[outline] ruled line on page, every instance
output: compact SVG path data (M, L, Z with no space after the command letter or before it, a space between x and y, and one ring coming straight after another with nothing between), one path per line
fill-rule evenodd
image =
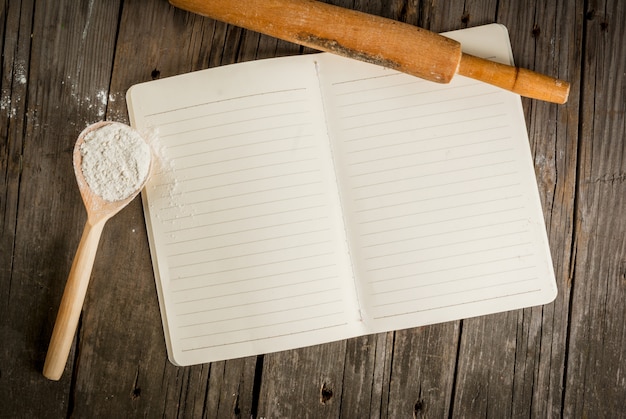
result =
M339 106L339 108L345 108L367 104L368 105L378 102L392 101L396 101L400 99L411 98L415 98L432 93L440 93L440 89L436 88L432 89L420 91L410 93L406 93L398 95L392 96L384 96L379 98L354 102L348 102ZM455 89L461 89L471 87L473 87L477 84L467 84L463 85L449 86L448 91ZM357 91L353 93L362 93Z
M242 315L238 317L234 317L226 319L222 319L182 325L180 327L181 329L185 328L201 326L212 324L219 323L231 320L240 320L247 319L258 316L269 315L289 312L294 309L289 308L284 309L275 310L267 311L261 311L254 314ZM311 304L299 306L299 308L306 309L316 307L322 307L330 304L334 304L341 303L341 299L336 299L326 302L318 302ZM263 301L264 304L271 301ZM190 336L185 339L191 338Z
M322 252L314 254L287 259L264 263L252 264L241 266L234 268L215 271L209 271L203 272L203 275L225 274L240 270L264 267L271 265L275 265L298 261L306 259L316 258L322 256L330 256L333 252ZM174 281L181 281L190 277L186 276L175 276L171 279ZM203 262L203 264L208 264L208 262Z
M248 325L241 327L241 322L237 322L239 327L227 327L217 328L209 333L190 334L192 333L185 331L189 334L188 338L191 339L205 338L211 336L225 335L229 334L232 335L240 332L253 330L257 333L259 333L261 329L273 327L281 325L287 325L297 323L316 321L323 318L334 317L344 314L344 311L339 307L334 306L330 312L315 314L315 310L307 310L310 314L306 316L296 317L294 314L302 310L295 309L292 313L292 317L285 320L285 316L281 316L280 320L264 323L259 322L259 318L254 317L258 324Z
M380 138L386 136L407 133L414 133L417 129L424 131L428 129L439 128L439 129L444 128L449 129L455 126L460 126L464 124L469 124L490 119L499 118L505 115L501 114L497 115L482 117L473 117L462 120L454 121L446 121L439 123L432 123L428 125L420 126L413 126L399 130L395 130L393 133L385 132L379 135L370 133L371 131L351 136L345 140L348 142L357 141L369 138ZM382 123L377 123L372 126L382 126ZM462 133L455 133L456 137ZM359 132L355 130L354 132Z
M202 175L196 175L196 177L182 177L182 179L200 179L209 178L213 176L220 176L244 172L252 171L269 167L277 167L281 166L307 162L313 162L316 160L312 158L301 158L303 159L293 160L281 163L263 164L255 166L241 168L233 170L223 171L217 173ZM155 178L166 176L170 177L175 171L178 177L181 177L181 172L187 171L185 167L180 167L182 168L169 169L155 173ZM167 181L156 183L156 186L164 186L162 185L170 186L173 184L171 180L167 180Z
M409 310L401 312L394 312L387 314L374 316L374 319L382 319L407 315L414 314L422 312L460 307L464 305L479 303L508 298L537 293L543 291L537 287L532 289L513 293L505 293L494 296L463 301L451 304L439 305L432 307Z
M335 275L321 278L301 279L297 284L290 280L286 283L276 282L268 286L263 282L259 282L242 290L231 287L222 287L220 292L215 290L188 301L177 301L180 308L177 323L187 326L196 323L211 325L211 330L205 327L192 329L187 336L203 334L208 331L213 332L232 332L242 325L237 320L243 318L250 318L245 324L255 323L257 327L267 325L271 318L260 318L274 312L278 306L284 311L288 309L292 314L291 318L309 315L317 317L326 315L334 311L342 312L346 309L342 302L341 293ZM316 310L306 310L314 306L314 302L322 303ZM242 301L247 302L247 307L242 310L234 306L242 306ZM274 320L282 320L281 317L273 316ZM279 301L283 302L279 305L275 304Z
M513 199L522 197L522 195L514 195L512 196L499 197L475 202L459 204L460 205L453 205L435 208L427 210L417 210L410 213L395 214L359 222L359 224L363 225L402 218L411 217L431 213L436 213L445 210L457 209L462 208L466 209L472 206L487 204L503 201L509 201Z
M199 260L195 262L185 262L180 265L172 264L170 265L170 269L175 269L183 266L186 267L203 264L210 262L212 263L226 261L234 259L245 258L253 256L259 256L282 251L295 249L299 248L324 244L331 244L330 240L323 240L309 243L303 243L295 245L291 244L280 248L265 250L242 254L236 254L232 256ZM170 255L171 258L186 256L197 253L206 253L206 250L200 250L191 252L183 253L176 255ZM235 247L234 245L229 247Z
M513 159L505 161L488 164L482 164L475 166L442 170L438 171L433 171L417 175L402 177L402 180L412 180L437 176L442 175L448 175L456 173L472 171L477 169L492 168L513 163ZM376 182L356 185L352 189L369 188L367 187L378 186L398 182L398 178L388 179L378 180ZM367 175L385 173L390 171L407 169L413 167L411 164L406 166L402 166L359 174L355 174L350 177L354 178ZM440 185L441 186L453 185L466 182L464 179L456 179ZM509 172L500 174L496 173L496 175L501 176L515 174L518 172ZM418 186L412 190L426 189L432 186ZM362 197L356 198L358 200L370 198L367 195ZM484 179L489 177L482 176L478 179ZM435 187L439 185L431 185Z
M327 290L322 291L285 296L260 300L254 302L242 304L233 304L226 307L212 307L197 311L177 314L177 316L181 322L179 328L184 328L213 323L209 321L203 321L196 323L185 323L184 318L193 316L202 315L200 318L205 319L209 316L211 312L217 312L229 309L237 309L243 307L248 307L257 305L259 306L268 305L268 303L275 303L281 301L302 297L310 298L312 295L324 293L328 294ZM328 302L322 299L320 303L321 304L341 303L341 299L336 298ZM330 294L330 298L337 296ZM320 301L317 297L316 296L316 301Z
M500 246L472 251L466 251L458 253L446 254L436 257L432 257L422 260L418 260L414 259L407 262L390 265L386 265L374 268L366 269L368 272L372 272L384 270L392 268L404 267L419 264L425 262L437 261L465 256L483 254L501 250L520 247L524 247L533 243L529 242L524 242L522 243L517 243L505 246ZM529 255L520 255L519 258L525 257Z
M246 184L248 185L253 182L259 182L278 178L282 178L286 175L282 174L276 174L269 176L261 177L253 179L238 181L231 181L230 183L216 184L209 186L202 187L193 189L186 189L184 193L180 192L171 194L170 197L175 198L184 194L192 193L197 192L204 192L220 188L229 188L238 185ZM315 169L311 170L304 170L290 173L290 176L295 176L305 174L312 174L314 173L319 174L319 169ZM188 182L191 180L184 180L179 182L178 184Z
M186 147L186 146L202 144L206 145L213 141L224 140L231 140L239 137L265 133L275 131L282 129L297 128L301 126L301 123L295 123L293 124L284 124L277 126L272 126L261 128L256 128L233 132L207 137L192 138L186 142L182 141L176 141L175 143L168 145L168 148L174 150L180 147ZM210 126L206 126L205 129L210 129Z
M433 286L438 286L449 283L478 279L484 279L493 276L500 276L506 274L512 274L535 269L535 265L529 265L520 267L503 269L496 271L488 271L470 275L458 277L450 277L433 279L429 282L425 283L414 284L410 287L402 288L391 288L390 283L397 281L409 279L416 279L420 276L424 276L441 272L440 270L400 276L388 278L381 280L368 282L370 286L376 286L376 284L383 284L386 288L382 291L376 291L372 294L378 295L395 292L399 290L407 290L417 288ZM456 267L448 269L444 271L448 271L456 269L461 269L464 267Z
M332 324L322 327L300 329L286 333L270 335L254 338L250 338L239 340L235 340L217 344L216 344L185 348L181 349L181 352L188 352L197 351L226 346L230 346L250 342L261 341L286 337L291 336L303 335L312 332L332 329L336 328L345 327L348 323L344 321Z
M473 146L505 141L509 139L508 135L502 137L485 139L481 139L477 141L464 142L463 144L458 144L452 147L448 146L443 146L436 148L430 148L423 151L424 153L429 152L436 152L453 149L460 149ZM368 152L374 150L379 150L383 149L388 150L397 147L402 147L411 144L415 144L415 140L413 139L397 143L383 144L379 144L373 147L363 147L351 150L346 153L349 155Z
M203 113L192 117L178 118L171 121L159 121L158 124L148 126L148 128L162 127L177 123L185 122L185 123L200 119L203 119L209 117L227 114L233 111L229 109L215 112ZM251 106L245 106L236 108L241 111L246 110L244 111L272 106L277 106L288 105L296 103L305 104L306 102L301 99L278 102L273 102L269 105L265 104L259 104ZM153 114L153 116L170 114L178 110L182 110L184 108L177 108L170 112L164 112L157 114ZM195 105L197 107L215 104L217 102L206 102L208 103ZM185 110L190 109L186 108Z
M398 304L411 303L419 301L448 296L462 294L473 291L479 291L492 288L503 287L513 284L525 283L535 281L537 277L531 277L533 278L519 279L511 281L502 282L492 285L488 285L447 292L427 296L417 297L406 299L394 300L393 302L373 304L374 309L375 308L388 306ZM413 288L408 288L401 290L396 291L398 292L405 292L412 289L419 288L418 286Z
M225 102L247 100L253 97L266 97L270 95L274 95L283 93L304 92L307 88L296 88L294 89L290 89L267 91L257 93L231 97L222 99L216 99L187 106L183 106L159 111L146 114L144 118L149 120L151 117L166 115L170 115L180 111L188 112L190 108L195 108L208 105L220 104ZM151 125L147 125L150 127L155 127ZM157 126L161 123L155 125Z
M492 235L488 236L450 242L446 242L442 244L425 246L416 248L407 249L390 253L378 254L378 253L374 256L365 257L364 260L372 260L416 252L457 245L462 244L475 243L487 240L492 240L497 238L517 236L528 231L526 230L518 230L520 231L515 231Z
M231 333L235 333L245 331L254 330L258 330L265 327L272 327L313 320L317 320L323 318L335 316L339 315L344 314L343 311L333 311L335 312L315 316L311 316L303 318L286 320L267 324L258 325L236 329L230 329L226 331L222 331L190 336L181 338L182 340L186 340L202 338L214 336L224 334ZM292 313L296 310L292 310Z
M392 112L405 111L411 109L415 110L416 109L437 104L449 104L466 100L468 97L461 96L433 101L412 104L407 106L387 107L383 110L375 110L363 112L359 112L352 114L346 114L342 116L343 121L361 117L365 117L373 115L379 115L385 112ZM490 92L477 95L472 95L473 98L480 96L489 96L494 95L495 92ZM496 105L502 105L504 102L495 102L481 106L486 107L490 107Z
M305 182L293 185L285 185L277 186L274 188L267 188L257 191L237 193L228 195L224 195L217 197L191 200L187 200L183 203L176 203L170 207L175 209L180 208L183 204L189 206L196 204L200 204L211 201L217 202L224 201L230 201L234 200L237 202L241 202L242 198L248 198L253 196L257 196L271 192L275 192L279 191L282 193L287 193L288 191L297 192L308 187L319 186L323 184L319 181L314 181L312 182ZM311 193L306 195L315 195L319 189L311 189ZM238 208L245 208L250 205L242 205ZM279 199L276 199L272 202L279 202Z
M465 96L454 96L437 100L419 102L410 104L403 106L398 106L390 107L386 106L379 109L362 111L360 110L342 115L342 118L345 122L360 118L368 117L372 117L376 115L381 115L387 113L394 113L411 110L417 112L420 108L431 107L434 105L451 105L455 103L459 103L463 104L469 98L476 98L494 96L498 93L493 91L490 92L477 94L473 94ZM464 110L472 110L480 108L487 108L503 104L502 101L487 103L473 107L464 108ZM354 104L362 106L369 104L368 102L365 101ZM458 110L456 109L449 108L451 113ZM435 116L439 114L435 113L427 116ZM404 97L409 97L412 95L407 95Z
M218 164L223 163L229 163L234 161L241 162L247 159L252 159L260 157L266 157L271 155L275 155L291 153L293 150L281 150L283 151L268 152L242 156L238 158L232 158L203 163L192 165L186 165L186 169L195 169L199 168ZM315 148L314 146L310 146L306 147L303 147L302 150L311 150Z
M275 169L282 165L275 164L271 165L267 165L250 169L235 170L222 173L210 174L205 177L199 176L195 176L165 183L159 183L158 186L167 186L171 188L166 194L162 194L153 198L159 203L158 207L154 202L152 206L156 206L161 209L177 208L181 205L175 202L174 203L172 198L181 193L179 192L173 192L175 187L177 190L181 184L183 185L193 181L205 181L212 177L215 177L250 171L259 168L271 168ZM196 204L213 200L209 197L193 202L188 202L186 203ZM152 192L156 195L157 187L154 187L150 186ZM286 176L289 172L282 173L276 177ZM311 161L311 159L307 159L305 160L300 160L301 163ZM254 173L248 176L254 177ZM296 162L290 162L287 164L292 164ZM278 203L279 199L274 200ZM277 178L273 176L270 178ZM162 202L164 201L171 201L169 202Z
M218 307L204 308L201 310L185 313L177 314L177 318L180 323L180 329L217 323L221 323L225 321L238 319L248 316L241 313L241 317L222 317L218 320L212 320L219 317L220 312L229 310L234 311L243 308L254 309L254 312L261 313L265 313L268 307L268 303L275 303L280 301L289 302L286 300L298 300L301 296L311 301L311 297L317 294L330 294L331 301L327 301L322 297L316 296L315 299L321 305L340 304L341 300L335 295L337 291L331 289L315 292L310 292L282 297L271 298L259 300L246 304L233 304L223 307ZM304 305L298 303L298 307L303 307Z
M390 131L374 135L370 133L359 137L346 138L344 142L348 143L356 141L369 140L377 140L383 137L393 137L401 134L414 133L416 129L412 127L410 128L404 128L400 130ZM414 144L418 142L422 142L434 140L440 140L446 138L459 136L461 133L449 133L442 135L439 134L426 137L416 137L414 136L410 137L411 141L406 142ZM469 130L463 130L464 135L474 134L493 130L506 128L505 124L497 126L483 127ZM432 127L438 127L438 125Z
M509 152L513 150L510 146L506 148L500 149L477 153L468 155L464 155L456 157L444 158L436 160L432 160L419 164L420 168L426 165L432 165L442 163L453 163L454 161L472 159L477 157ZM416 151L414 152L394 155L390 156L374 158L369 160L355 161L350 162L347 166L356 166L358 165L376 163L401 158L405 158L409 156L422 155L425 153L421 151ZM374 172L365 172L368 174L372 174ZM413 165L409 167L417 167Z
M322 281L326 281L330 279L337 279L333 276L302 280L294 282L285 283L281 283L277 285L246 289L245 291L236 291L224 294L212 294L206 297L200 297L173 302L178 305L195 303L201 301L205 301L218 299L226 297L237 296L264 291L279 289L285 290L291 287L296 287L304 283L311 284ZM338 292L340 288L333 288L331 289L326 289L318 292ZM312 292L299 295L302 296L308 296L314 293ZM182 315L186 313L181 313L178 315ZM292 293L290 296L295 297Z
M313 221L318 221L325 220L329 217L325 216L316 217L300 220L288 222L279 223L268 225L256 227L230 231L226 233L213 234L205 237L210 238L215 238L227 235L241 233L248 233L260 230L263 230L277 227L286 226L292 227L292 226ZM204 227L212 226L211 222L206 224L195 224L191 226L187 227L180 227L170 230L164 231L167 233L182 232L180 231L200 229Z
M293 104L279 106L275 103L269 102L260 103L252 110L244 103L238 106L236 101L232 103L232 107L226 110L222 109L219 101L203 104L207 106L220 105L220 111L213 114L201 113L195 118L189 118L188 112L178 113L174 111L168 114L169 120L162 120L166 117L161 116L154 124L153 128L158 129L160 142L173 150L179 147L194 144L208 145L215 141L241 136L254 135L261 135L270 131L296 127L304 122L309 122L311 109L307 105L306 90L296 92L299 105L294 107ZM170 141L171 136L175 139Z
M245 192L233 194L225 195L213 198L210 200L225 200L231 198L236 198L258 194L262 194L268 192L295 188L298 189L310 186L322 184L322 181L313 181L279 186ZM180 195L186 195L190 193L199 192L223 187L229 185L217 185L197 190L186 190L178 194L173 195L173 199ZM285 174L280 176L269 176L268 179L273 178L285 178ZM237 182L233 182L232 186L236 184L242 184ZM203 201L198 201L194 203L205 202Z
M225 172L220 172L211 174L191 176L177 178L174 183L171 179L157 179L151 186L153 191L156 191L160 189L173 189L174 186L198 180L205 180L212 177L222 177L229 174L247 171L252 171L259 168L268 167L281 166L274 164L269 166L265 165L256 167L252 167L244 169L239 169L235 171ZM310 159L304 159L299 162L304 162L311 161ZM292 164L292 162L282 163L284 164ZM281 175L274 175L271 177L279 176ZM167 198L171 197L168 193ZM169 172L163 172L162 175Z
M460 265L448 266L444 268L433 269L426 271L415 271L397 276L385 277L387 278L381 277L373 279L367 282L370 284L382 283L387 282L410 278L414 278L418 276L426 276L434 274L439 274L456 270L479 267L477 266L494 266L503 262L508 262L525 257L529 257L533 256L533 253L528 253L521 255L492 258L471 263L467 263ZM508 268L504 273L525 269L535 269L534 264L529 266L525 266L512 268ZM483 274L472 276L472 279L482 278Z
M267 145L276 143L280 142L291 141L297 139L310 138L314 137L311 135L300 135L296 136L283 136L276 138L269 138L258 141L248 142L241 144L232 144L228 146L222 147L217 147L207 151L201 151L197 153L190 154L184 155L177 155L175 159L177 160L187 158L193 156L209 154L241 148L252 146Z
M440 237L449 234L458 234L464 232L484 229L511 224L518 224L524 221L524 219L515 219L513 220L508 220L501 222L490 222L489 224L485 224L474 226L449 230L432 232L428 234L418 235L413 235L409 238L397 240L396 239L383 242L378 242L363 246L364 249L372 247L382 246L390 244L420 240L432 237Z
M303 206L293 209L288 209L271 212L267 213L253 214L243 217L221 220L210 223L197 224L197 226L207 227L215 225L242 221L252 219L257 219L261 217L271 216L283 214L288 213L292 213L299 211L304 211L314 209L324 208L323 204L318 205ZM164 222L179 220L181 219L177 217L172 218L163 218ZM199 213L195 213L190 216L193 217L198 217ZM236 195L238 197L245 195ZM259 192L267 192L268 190ZM273 192L277 189L272 189ZM299 186L305 186L304 184ZM218 212L224 212L223 210ZM233 213L232 209L230 212Z
M204 211L197 211L192 214L180 215L174 220L182 220L186 218L192 218L201 215L208 215L248 208L253 207L262 206L268 204L284 203L293 200L312 198L319 198L324 194L320 193L312 193L310 194L300 195L298 196L279 199L275 199L267 201L261 201L257 203L236 206ZM171 244L181 243L185 241L174 241L167 244ZM191 228L200 227L205 227L208 225L195 225ZM171 221L173 219L163 218L164 221ZM204 201L198 201L200 202L195 202L196 204L206 202ZM163 207L160 209L169 209L169 207Z
M391 73L375 75L376 76L369 76L356 79L352 78L345 79L340 81L333 81L331 86L337 86L354 84L358 84L364 82L370 83L373 80L377 80L390 78L397 77L402 74L398 72L391 72ZM418 83L422 81L420 78L416 80L411 80L410 83Z
M492 166L509 165L515 162L513 158L508 160L500 161L487 164L481 164L477 166L473 166L464 168L457 168L435 172L429 172L421 175L415 176L412 178L435 176L474 170L480 168L488 167ZM409 165L405 165L383 169L374 170L362 173L352 175L351 178L356 178L360 176L374 175L407 169L415 167L415 165L411 164ZM392 182L397 181L397 179L389 179L386 181ZM359 185L354 187L356 188L365 187L370 185L363 186ZM385 181L380 181L384 183Z
M448 198L457 197L465 195L470 195L482 192L487 192L502 189L507 189L519 185L519 182L496 186L486 187L479 189L467 190L463 192L451 193L444 195L438 195L430 197L425 197L396 202L389 204L374 206L369 206L354 211L357 213L363 213L371 211L375 211L387 208L396 208L407 205L420 203ZM388 196L403 193L405 192L398 192L380 195L376 194L370 195L366 198L371 199L379 198L382 196ZM513 197L505 197L501 199L509 199ZM454 207L443 208L443 209L454 208Z
M327 264L312 268L306 267L289 271L283 271L279 274L256 275L251 277L246 277L238 279L234 279L222 280L222 282L218 282L204 283L198 286L182 287L171 290L173 294L190 291L195 291L199 290L227 284L231 284L269 278L275 278L287 275L300 274L305 272L312 273L317 270L321 270L334 267L334 264Z
M320 291L297 294L286 297L259 299L249 303L248 308L243 304L230 304L223 307L213 308L214 302L209 306L205 303L204 307L212 307L201 310L182 313L176 317L181 329L202 326L207 326L225 329L229 327L226 323L248 318L253 318L257 321L259 316L270 314L276 314L277 310L271 310L276 307L276 303L282 301L283 312L287 311L294 312L306 308L311 308L315 305L312 301L318 302L322 308L317 310L317 315L323 315L336 310L341 310L341 299L336 297L340 289L328 289ZM292 299L296 304L291 301L284 301L288 298ZM315 310L308 310L313 314Z
M229 220L217 221L204 216L192 215L193 216L171 220L164 222L164 227L169 228L164 231L170 233L180 233L182 235L196 229L204 231L211 230L212 227L240 222L259 220L260 216L250 215L236 219ZM255 225L247 227L240 225L236 229L230 228L226 230L227 234L246 233L269 229L282 226L294 226L317 221L320 222L327 220L327 217L309 217L307 218L300 218L279 222L273 221L268 224L254 223ZM292 210L278 211L263 215L269 217L285 214L293 215L297 209ZM216 229L207 236L207 238L215 238L225 235L222 231L226 229L220 229L218 233ZM313 207L303 208L308 210L316 208Z
M266 122L268 119L275 118L283 118L283 116L289 117L297 115L305 115L309 113L305 111L300 112L290 112L282 113L278 115L274 115L250 118L219 123L220 124L214 124L207 126L198 127L193 129L182 131L178 131L168 134L164 134L160 135L161 140L172 136L179 136L187 134L194 132L210 129L222 128L228 126L237 126L245 123L252 122L262 121ZM179 123L184 121L176 121L172 123ZM276 127L270 127L273 128L281 128L281 126Z
M481 175L477 177L460 179L438 183L411 187L405 189L401 189L384 193L378 193L375 195L369 195L355 198L355 202L371 199L380 198L386 196L431 189L463 184L491 179L495 176L493 173L489 175ZM364 188L383 185L391 183L397 183L396 179L392 180L388 180L374 183L371 184L359 185L358 188ZM503 178L509 176L515 175L518 173L514 171L508 171L494 174L499 178ZM426 176L419 176L415 177L404 177L403 180L405 181L423 177ZM447 170L442 173L449 173ZM429 176L434 175L429 172Z
M243 241L232 244L222 245L207 248L197 247L193 247L194 250L190 250L185 252L167 254L171 257L196 253L205 251L221 249L242 245L251 244L262 242L268 242L274 240L278 240L293 237L302 237L311 234L319 233L324 232L329 232L324 228L322 229L318 229L307 231L288 234L276 236L270 236L262 239L258 239L249 241ZM196 239L192 239L186 242L193 241L200 241L204 238L198 238ZM180 243L169 242L165 244L170 246Z
M344 131L349 131L389 124L394 124L403 123L409 121L413 122L421 119L430 118L443 115L445 113L437 110L437 112L427 113L428 114L421 113L418 115L411 115L404 117L387 118L377 122L370 122L363 124L356 124L352 126L343 127ZM468 111L474 111L477 109L487 108L497 106L501 106L503 102L496 102L477 106L470 106L458 109L450 109L445 112L446 116L452 118L455 113L465 113ZM447 125L461 124L467 122L473 122L500 116L504 115L502 114L483 117L477 117L469 119L456 121L450 121ZM360 114L357 116L365 116L375 114L380 115L382 111ZM434 125L430 126L425 126L421 128L430 128L439 126L441 125ZM385 109L385 112L394 112L394 109ZM408 108L404 108L395 109L395 111L402 109L405 110Z
M186 297L178 297L191 291L195 294L196 292L213 293L216 288L233 286L237 284L238 289L247 289L248 285L243 283L249 282L254 283L261 281L288 281L293 280L295 274L299 274L297 278L307 278L315 280L321 277L339 279L335 264L330 261L323 263L314 260L310 260L298 266L298 268L289 270L283 268L279 272L275 270L264 270L258 271L250 270L238 272L238 275L228 276L224 276L219 273L215 275L205 275L187 278L187 281L181 281L176 283L172 283L172 291L178 301ZM290 293L288 294L280 294L280 298L298 297L298 294ZM307 294L313 291L312 290L297 290ZM208 310L209 308L202 306L201 311ZM278 298L275 294L270 298ZM334 288L337 284L336 283L330 288ZM213 305L210 309L216 308Z
M462 221L469 220L473 218L481 218L487 216L492 216L509 212L517 212L523 208L522 206L516 206L516 207L501 209L469 215L461 215L452 217L442 218L435 221L432 221L408 224L402 227L392 228L385 228L373 231L364 232L359 235L364 236L369 236L378 235L386 233L418 227L433 226L443 223L448 223L454 221Z
M371 92L390 89L390 88L403 87L414 85L420 81L416 81L410 80L412 81L404 81L394 84L378 85L367 88L360 89L356 92L360 93L367 92ZM337 97L353 95L355 91L346 91L344 92L340 92L334 93ZM333 86L337 86L341 85L341 83L333 83ZM355 83L359 81L349 81L348 83ZM373 80L372 78L363 79L369 81Z

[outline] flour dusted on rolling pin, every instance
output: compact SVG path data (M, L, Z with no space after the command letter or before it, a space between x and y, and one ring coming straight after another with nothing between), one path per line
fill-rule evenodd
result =
M129 126L119 123L110 123L87 133L80 148L82 160L81 169L85 179L91 190L106 201L112 202L122 200L132 195L142 184L148 175L150 169L151 155L150 148L141 136Z

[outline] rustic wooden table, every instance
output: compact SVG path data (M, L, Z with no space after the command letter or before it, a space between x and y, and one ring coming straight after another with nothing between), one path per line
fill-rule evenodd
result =
M140 200L136 200L106 225L75 342L62 381L50 382L40 374L59 302L86 216L73 175L71 152L78 133L87 125L102 119L128 122L124 93L134 83L246 60L307 52L300 47L174 9L164 0L57 1L13 0L0 4L2 43L0 139L0 417L358 417L626 417L626 60L626 2L606 0L537 1L457 0L330 1L337 4L443 32L497 21L508 27L517 64L573 82L569 103L561 106L523 99L523 102L558 283L559 297L549 305L427 327L365 337L291 351L184 368L168 363Z

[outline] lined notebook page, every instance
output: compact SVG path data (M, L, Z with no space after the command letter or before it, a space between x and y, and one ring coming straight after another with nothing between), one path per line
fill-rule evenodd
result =
M395 330L547 303L555 297L556 286L519 96L458 76L448 85L441 85L326 53L251 62L207 70L133 86L126 97L133 126L155 136L160 165L142 194L169 359L180 366L289 349L383 331ZM488 25L447 34L461 42L465 51L502 62L512 61L508 35L501 25Z
M156 133L161 163L144 191L144 202L170 359L176 364L185 365L269 352L345 338L358 333L349 327L357 315L356 300L327 137L315 68L308 59L302 58L281 63L275 68L254 62L204 71L132 87L128 95L133 123L138 129Z
M360 287L362 309L374 330L379 331L409 327L507 310L550 302L557 293L521 106L519 97L491 86L458 76L448 86L437 85L402 74L361 63L346 64L341 58L326 55L320 67L345 217L350 237L350 249ZM464 50L507 63L511 56L506 30L498 24L451 33L462 41Z

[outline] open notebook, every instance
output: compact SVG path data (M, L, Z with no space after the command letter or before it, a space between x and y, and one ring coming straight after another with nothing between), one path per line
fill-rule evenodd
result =
M450 85L439 85L390 70L328 54L315 54L234 64L136 85L127 94L131 122L138 130L156 133L161 163L142 194L169 358L176 365L188 365L290 349L362 335L448 321L547 303L555 298L556 287L520 98L515 95L457 75ZM445 34L462 42L465 51L501 62L513 61L506 28L495 24Z

